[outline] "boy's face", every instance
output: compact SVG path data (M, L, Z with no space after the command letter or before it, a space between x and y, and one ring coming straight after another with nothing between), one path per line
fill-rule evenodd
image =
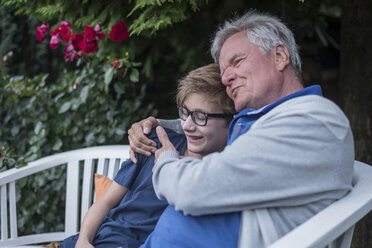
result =
M228 123L226 119L222 118L218 118L208 117L207 124L204 126L199 126L194 123L190 114L185 121L181 120L181 125L184 131L187 138L187 146L189 154L184 154L186 155L200 158L210 153L215 152L222 151L226 145L227 139L228 127ZM198 110L207 114L212 113L218 114L219 113L223 114L223 109L218 105L214 103L209 102L203 94L194 93L189 95L185 100L183 106L187 108L190 111L194 111Z

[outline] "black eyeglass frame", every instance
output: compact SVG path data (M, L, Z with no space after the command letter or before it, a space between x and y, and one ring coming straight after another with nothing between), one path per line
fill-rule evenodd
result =
M187 107L183 106L177 106L179 117L184 121L191 115L192 120L194 124L200 126L204 126L207 124L208 120L209 117L216 118L222 118L226 119L233 118L233 114L225 114L209 113L205 113L201 111L190 111ZM204 115L205 117L205 123L202 125L197 123L195 117L194 113L200 113ZM185 109L187 112L188 116L184 119L182 115L183 115L183 113L182 109Z

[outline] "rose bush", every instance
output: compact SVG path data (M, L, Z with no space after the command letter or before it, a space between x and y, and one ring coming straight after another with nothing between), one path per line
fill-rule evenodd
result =
M83 54L78 52L81 51L85 54L97 53L98 48L98 40L103 40L105 36L104 32L100 32L101 28L100 23L96 24L94 28L88 24L84 28L84 32L75 34L73 29L70 23L66 21L61 21L59 26L53 30L50 31L51 38L50 41L50 48L55 49L58 47L62 40L64 41L64 59L68 61L73 61L77 59ZM121 21L112 26L109 36L111 40L118 42L122 41L128 37L129 33L125 22ZM42 24L36 28L36 36L39 41L42 42L46 39L49 26L48 24Z

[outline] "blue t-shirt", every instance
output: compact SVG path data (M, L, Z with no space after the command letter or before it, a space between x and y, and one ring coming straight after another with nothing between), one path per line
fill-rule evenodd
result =
M220 214L197 216L190 216L184 215L180 212L176 211L173 206L168 206L161 216L153 232L150 234L145 243L141 248L212 248L210 247L217 248L238 247L239 230L240 224L240 213Z
M118 205L118 206L112 209L108 215L104 218L102 223L96 234L92 245L99 248L114 247L131 247L129 248L139 247L153 230L157 221L164 210L168 205L166 201L158 199L155 194L152 183L152 169L154 165L154 155L147 157L143 155L135 154L139 163L135 164L130 160L123 162L119 171L114 179L117 183L128 188L128 192ZM166 130L170 140L182 156L186 148L186 140L184 135L177 134L170 130ZM78 234L68 238L63 241L62 246L67 248L74 247L78 238ZM152 139L160 146L158 138L154 129L148 137Z

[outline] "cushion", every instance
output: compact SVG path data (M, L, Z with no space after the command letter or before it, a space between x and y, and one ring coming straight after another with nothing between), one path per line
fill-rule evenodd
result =
M97 201L101 196L102 198L103 194L107 191L110 186L112 182L113 181L104 176L99 174L95 174L94 178L95 188L95 201Z

